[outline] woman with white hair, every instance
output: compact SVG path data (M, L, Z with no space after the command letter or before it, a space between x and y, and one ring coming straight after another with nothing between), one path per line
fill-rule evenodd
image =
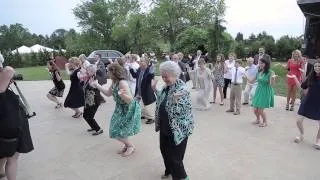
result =
M17 173L17 169L19 153L26 153L30 152L34 149L30 133L28 121L24 107L22 107L19 97L9 88L12 79L15 73L14 68L7 66L3 68L4 59L0 57L0 179L5 177L9 180L16 180Z
M197 99L197 105L199 110L208 110L210 107L209 98L212 91L213 86L211 72L206 66L206 62L205 62L204 58L200 58L198 62L199 67L198 67L194 70L191 71L195 73L196 80L195 78L196 85L197 95L196 101Z
M156 131L160 131L160 148L165 167L165 174L160 178L165 179L171 175L173 180L189 179L184 168L183 160L187 144L188 138L192 133L194 128L194 124L193 117L190 93L186 85L179 77L181 73L181 69L177 63L171 61L167 61L160 64L160 71L162 78L165 84L161 91L156 90L156 81L152 85L153 90L155 91L157 96L156 111Z
M90 129L86 130L89 132L96 131L91 135L95 136L103 133L103 131L98 124L94 118L95 115L103 99L100 93L99 89L92 87L89 82L93 80L95 80L95 76L97 69L96 65L91 64L87 66L86 65L85 71L86 69L86 81L84 81L84 87L83 85L84 91L84 98L85 103L84 108L83 117L89 125Z

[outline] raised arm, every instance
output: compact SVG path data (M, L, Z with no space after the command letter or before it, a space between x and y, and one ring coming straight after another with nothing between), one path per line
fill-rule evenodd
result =
M69 63L66 63L65 65L65 69L67 74L70 75L72 74L69 68Z
M269 81L271 86L274 86L275 85L275 81L277 76L274 71L271 71L270 80Z
M60 71L55 71L55 75L57 80L60 81L62 80L62 78L59 72Z
M1 73L2 76L0 84L0 93L5 92L8 87L15 73L15 71L12 67L6 66Z
M98 82L98 80L90 80L90 86L91 86L98 89L100 91L106 96L108 97L112 96L112 85L109 87L104 86L106 85L101 86Z
M138 74L137 71L130 67L129 68L130 74L131 74L133 78L138 78Z

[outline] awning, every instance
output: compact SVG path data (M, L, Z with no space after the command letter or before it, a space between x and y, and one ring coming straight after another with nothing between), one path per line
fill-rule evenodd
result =
M320 18L320 0L298 0L297 2L300 8L305 15L305 16L309 16L318 17Z

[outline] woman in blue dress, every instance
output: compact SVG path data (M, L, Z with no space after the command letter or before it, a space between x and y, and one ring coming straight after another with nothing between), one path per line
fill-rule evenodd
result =
M122 143L123 143L123 147L117 152L125 157L132 155L135 149L133 143L129 141L129 137L135 135L139 133L141 129L141 110L138 100L134 99L131 93L128 83L125 79L125 74L122 67L117 63L112 63L108 68L108 74L112 80L112 84L108 89L98 84L98 82L96 81L91 82L91 86L98 88L101 92L107 96L113 96L114 100L116 103L115 109L110 122L109 133L110 138L116 139Z
M295 142L298 143L302 142L304 139L304 131L303 122L304 118L308 118L319 122L319 127L316 139L315 148L320 150L320 93L319 95L320 89L320 59L319 59L315 62L314 66L313 71L309 73L309 74L306 80L301 84L301 88L305 91L306 95L304 99L302 100L298 113L299 116L297 122L297 126L299 130L300 134L299 136L295 138ZM300 85L300 84L297 77L295 76L288 75L289 78L294 78L297 84Z

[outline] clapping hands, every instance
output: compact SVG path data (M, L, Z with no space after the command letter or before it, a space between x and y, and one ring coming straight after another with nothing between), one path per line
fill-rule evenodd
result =
M179 98L184 95L186 94L184 93L178 92L180 93L175 93L173 94L173 98L175 103L178 103Z
M153 81L152 79L151 86L154 92L156 91L156 87L158 82L158 80L154 79Z
M97 88L99 84L98 81L99 80L94 80L92 77L89 81L90 86L94 88Z

